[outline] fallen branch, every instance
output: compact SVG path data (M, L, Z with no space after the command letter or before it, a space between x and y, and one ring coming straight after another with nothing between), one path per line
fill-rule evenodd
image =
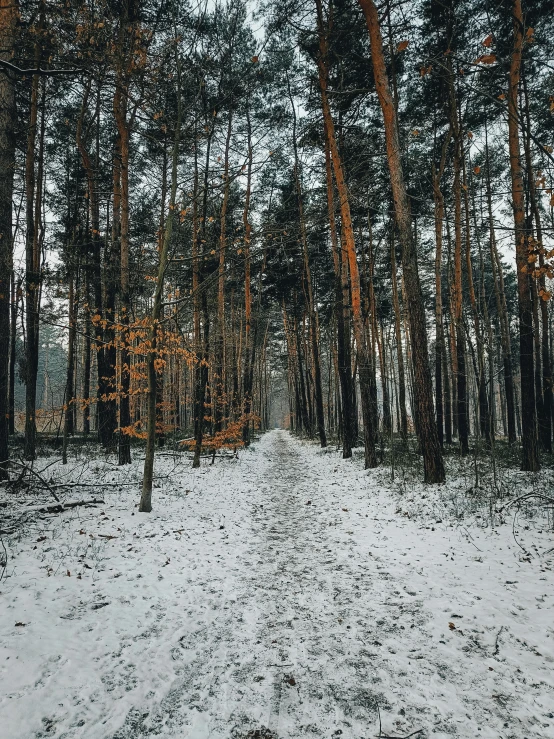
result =
M66 510L84 505L105 504L103 499L92 498L94 499L89 499L74 501L61 502L44 506L35 506L25 509L25 512L32 511L48 513L60 513Z
M70 482L53 484L51 487L55 489L72 488L80 488L89 487L98 488L99 486L104 487L112 487L135 486L140 485L140 481L133 481L131 482L106 482L92 483ZM154 479L160 479L159 477Z
M18 466L24 470L29 472L39 480L42 484L52 495L57 502L61 502L58 497L50 485L40 474L35 471L29 466L17 461L13 460L7 460L0 463L0 467L8 463L14 465Z
M500 508L497 512L501 513L517 503L530 498L538 498L546 501L554 505L554 498L540 493L533 492L518 497Z

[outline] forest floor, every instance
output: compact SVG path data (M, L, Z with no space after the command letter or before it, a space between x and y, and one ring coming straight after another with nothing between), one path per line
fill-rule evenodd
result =
M25 520L14 534L3 536L9 557L0 589L0 733L3 739L132 739L149 736L201 739L300 739L304 737L367 739L381 735L473 739L546 739L554 736L554 639L553 536L543 517L487 525L486 511L463 519L447 487L391 482L387 470L363 471L360 456L345 462L335 450L324 452L277 429L266 434L237 460L220 460L192 471L189 460L169 454L157 458L152 514L137 513L141 460L121 469L106 459L92 462L78 456L65 466L44 457L34 467L50 479L74 482L66 498L102 497L105 504L53 513L36 513L39 498L0 494Z

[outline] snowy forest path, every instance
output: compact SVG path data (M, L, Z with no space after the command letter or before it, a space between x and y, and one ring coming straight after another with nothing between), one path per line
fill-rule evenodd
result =
M323 450L274 429L238 456L193 470L184 455L158 456L153 513L136 514L135 491L128 481L140 479L141 461L125 469L95 460L92 471L107 502L101 510L80 508L50 518L16 542L17 556L1 592L5 606L0 611L0 711L3 739L140 739L153 736L169 739L368 739L378 734L380 713L384 734L401 737L422 728L421 736L436 739L546 739L554 736L553 635L550 560L522 560L509 525L494 531L473 528L471 538L451 519L411 518L409 501L433 495L431 487L406 488L402 499L393 493L387 470L364 471L361 459L341 460L334 449ZM74 479L85 479L82 466L75 464Z

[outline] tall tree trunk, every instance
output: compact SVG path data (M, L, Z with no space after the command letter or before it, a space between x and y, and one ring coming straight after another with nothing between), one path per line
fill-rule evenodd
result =
M416 244L413 237L410 210L402 169L396 111L389 85L384 58L382 39L377 10L373 0L358 0L366 18L371 44L371 52L375 82L384 120L387 154L396 218L402 249L403 276L406 292L414 377L414 393L417 427L423 458L425 481L431 483L444 482L445 476L434 411L432 382L429 362L425 312L418 273Z
M465 233L466 248L465 253L468 288L475 335L477 359L477 368L476 377L478 397L479 417L479 425L480 433L489 446L491 442L491 436L489 406L486 387L487 381L485 370L484 348L485 344L484 335L481 324L480 310L477 301L473 277L473 270L471 250L470 210L469 203L469 186L466 174L465 154L462 145L462 187L464 195Z
M445 438L445 442L448 446L452 444L452 395L450 379L448 356L448 343L445 337L446 332L444 326L445 318L443 315L443 344L442 367L442 374L444 389L444 410Z
M325 147L327 200L332 251L335 276L335 314L337 329L337 372L339 379L341 395L341 406L343 458L352 458L352 447L355 441L353 397L354 391L352 378L351 359L349 306L349 290L346 265L342 250L339 247L335 214L334 191L329 143L326 134L325 139Z
M68 306L68 322L69 326L68 339L66 380L64 403L64 419L63 442L62 460L63 464L67 464L67 449L69 437L74 433L74 414L75 380L74 370L75 362L76 324L77 303L76 301L75 278L75 269L74 264L70 263ZM69 245L74 248L74 244Z
M119 433L118 456L119 465L131 464L131 452L129 428L131 423L130 410L130 363L129 342L130 298L129 231L129 150L130 136L128 116L128 92L129 82L126 70L128 63L126 51L126 43L129 29L133 30L133 25L129 25L128 4L124 3L119 26L119 54L116 84L113 102L113 110L120 141L119 149L120 155L120 219L119 242L120 285L119 326L121 375L119 393Z
M245 316L244 368L243 381L243 406L244 418L242 430L242 440L247 447L250 442L250 434L251 422L250 418L252 407L252 385L251 366L252 358L251 354L252 330L252 310L250 250L252 226L249 219L250 211L253 152L250 115L249 108L247 103L246 113L247 131L247 177L243 216L244 240L244 288Z
M293 115L293 125L292 136L294 156L294 176L299 214L303 259L304 274L307 291L307 299L309 318L309 330L313 368L316 420L321 448L327 447L325 427L322 382L318 330L318 319L314 296L308 248L308 242L306 228L297 141L296 126L296 112L289 83L289 94Z
M177 195L177 182L179 155L179 149L182 115L181 64L178 50L175 48L175 65L177 81L176 87L177 107L172 155L170 200L168 214L165 225L163 244L160 253L149 335L149 349L147 357L147 374L148 382L147 405L148 410L146 446L141 499L139 505L139 512L150 512L152 508L152 489L156 434L157 408L157 372L156 368L157 350L157 339L160 319L162 315L162 304L165 276L169 259L169 253L175 217L175 210Z
M216 433L222 430L227 412L227 404L225 388L226 360L225 294L225 272L227 235L226 231L227 221L227 214L230 191L229 158L231 144L233 115L230 110L228 122L224 158L224 164L223 181L224 185L223 198L220 215L220 224L218 274L217 309L217 330L215 348L214 386L213 390L214 418L214 429Z
M537 320L536 338L538 345L536 361L538 374L542 374L542 398L539 406L540 414L538 420L539 437L542 448L548 453L552 453L552 402L553 398L552 377L552 371L549 346L548 302L541 297L545 294L546 289L544 269L545 265L542 226L540 212L535 183L535 174L531 154L531 124L526 79L523 75L524 106L526 131L524 142L527 176L527 182L531 212L530 217L535 223L538 258L539 274L537 282L537 312L540 312L540 327Z
M303 427L310 439L313 435L313 428L309 412L308 397L306 386L306 376L304 372L303 359L303 342L300 333L299 322L295 314L298 310L297 302L295 298L293 317L293 327L296 351L301 407L301 416Z
M20 292L20 281L15 279L15 273L12 265L11 282L10 328L9 376L8 412L9 418L9 434L15 434L15 391L16 373L15 373L17 357L16 351L17 337L17 317L18 313L17 308L18 293Z
M0 346L8 347L10 334L10 281L13 269L12 216L13 186L15 166L15 128L17 120L14 83L13 78L3 70L0 74ZM6 463L9 456L8 442L9 434L8 418L9 414L8 393L9 373L9 353L5 350L0 353L0 479L9 479L8 467ZM18 0L0 0L0 59L11 62L16 40L16 31L19 15Z
M396 262L395 245L392 230L391 233L391 265L392 287L392 298L394 314L395 337L397 353L398 375L399 380L398 397L400 415L399 422L399 430L401 438L406 441L408 433L408 428L406 404L406 383L402 341L400 309L396 269Z
M99 152L100 144L99 139L101 90L99 85L96 92L95 118L96 124L96 150L94 161L83 138L84 117L88 111L88 103L92 86L92 77L86 83L76 130L76 142L87 178L87 200L89 208L89 246L90 250L87 255L86 268L92 289L90 296L91 304L87 311L90 318L90 329L97 362L97 386L96 391L97 409L97 429L99 441L103 442L109 410L106 400L110 393L105 360L103 319L104 315L104 303L102 293L102 267L100 233L100 218L98 184Z
M442 368L445 351L445 344L442 311L442 254L444 207L444 198L441 188L441 180L445 169L447 151L451 138L452 129L450 127L448 133L444 139L441 149L441 154L438 170L434 161L432 163L432 176L434 203L435 241L436 245L435 260L435 382L437 431L440 445L443 446L444 440L443 384Z
M200 282L200 273L198 239L199 235L198 214L198 191L199 187L198 168L197 140L195 131L194 168L193 201L192 254L192 281L193 303L193 335L195 358L193 377L193 412L195 447L193 467L199 467L202 442L204 409L203 408L204 398L200 396L202 376L203 369L201 364L202 354L201 309L201 300L199 288Z
M195 441L192 467L197 469L200 465L200 461L205 423L205 411L209 373L209 359L210 325L206 287L200 288L200 271L197 270L196 277L198 282L195 294L199 293L198 303L194 310L195 320L195 336L198 328L198 341L195 386ZM211 147L217 114L217 108L212 114L206 97L204 80L201 87L202 94L204 119L208 132L205 157L205 166L202 199L201 222L202 243L206 243L206 227L208 200L209 166ZM195 147L195 183L198 190L197 156ZM199 228L195 228L195 235L193 239L193 246L198 244L198 238ZM196 192L193 207L196 208L196 220L197 218ZM200 312L202 316L202 320L200 325Z
M25 314L26 318L25 373L26 395L24 459L33 460L36 455L36 391L38 367L40 286L41 280L39 234L42 203L42 176L38 177L35 171L36 161L36 147L40 84L40 76L36 73L32 79L25 168L26 216L26 241ZM42 56L41 37L44 20L44 7L42 2L35 46L34 59L35 68L39 68ZM43 142L44 138L42 129L39 159L39 168L42 164ZM44 110L43 108L41 128L44 129Z
M120 68L113 103L114 116L120 139L120 153L121 157L120 168L120 242L119 246L120 266L120 312L119 319L121 376L119 398L119 443L118 447L119 465L131 464L131 453L129 427L131 423L130 412L130 364L129 341L130 297L129 232L129 125L127 112L128 104L128 81L121 67L126 63L126 59L120 58ZM128 19L124 13L120 23L120 53L123 57L123 46Z
M450 104L450 123L453 131L454 145L453 170L454 222L454 244L452 302L452 317L455 334L455 349L456 363L455 382L457 427L461 456L469 454L469 436L468 409L466 401L467 393L467 373L465 359L465 329L463 317L463 278L462 245L462 216L461 173L462 165L461 134L458 118L458 113L451 59L449 55L447 63Z
M104 394L99 421L99 437L106 450L113 451L116 442L117 414L117 359L116 336L116 298L120 281L121 198L121 150L122 140L118 131L114 148L112 176L113 197L111 235L107 224L104 248L104 282L105 286L103 348L103 366L104 378L103 386Z
M518 293L519 305L521 392L522 453L521 470L526 471L538 471L540 467L537 433L534 376L533 316L530 283L530 276L528 271L529 237L525 221L524 185L519 140L519 123L518 100L523 44L524 27L521 0L513 0L513 47L510 64L508 102L508 124L510 168L512 188L512 203L514 218Z
M492 205L492 194L487 137L487 131L485 127L486 141L485 145L486 161L486 187L489 230L489 245L491 269L493 280L498 318L504 381L504 392L503 397L505 401L508 440L510 444L514 444L516 440L516 432L514 386L511 351L511 344L508 315L504 285L503 270L497 248ZM504 402L502 402L502 410L504 410Z
M83 388L82 392L83 404L83 433L86 438L90 433L90 391L91 369L91 353L92 343L91 339L92 327L90 319L90 310L89 306L90 294L90 288L87 283L85 286L85 300L86 304L85 311L84 334L83 345ZM85 274L85 279L88 284L88 274Z
M319 38L318 73L324 124L329 145L335 180L339 198L343 247L348 264L350 277L351 304L358 363L363 422L364 422L365 464L366 468L376 467L378 463L376 452L376 420L373 416L371 394L371 358L368 348L364 328L360 279L348 194L341 157L337 144L333 119L327 93L328 83L327 63L328 47L321 0L315 0L316 6Z
M373 240L371 219L368 214L369 247L367 276L368 288L368 305L372 339L371 344L371 350L374 358L373 363L374 368L376 363L376 350L379 356L382 393L383 421L383 432L386 437L390 437L392 426L388 382L385 364L384 345L381 341L379 323L377 315L377 304L374 286L375 256L373 248ZM377 416L377 386L375 374L373 372L372 383L372 395L375 416Z

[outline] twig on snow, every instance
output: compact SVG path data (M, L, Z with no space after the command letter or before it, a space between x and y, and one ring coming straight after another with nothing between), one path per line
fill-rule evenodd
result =
M2 545L4 552L4 559L2 565L2 569L0 573L0 582L2 581L7 565L8 560L8 556L5 544L1 536L0 537L0 542Z
M381 721L380 708L378 703L377 705L378 716L379 722L379 734L377 735L377 739L408 739L419 734L423 732L423 729L419 729L407 735L401 736L396 736L384 734L382 732L382 725Z
M499 638L501 634L504 629L504 626L502 625L499 630L496 636L495 642L495 646L493 654L494 656L498 655L499 651Z

